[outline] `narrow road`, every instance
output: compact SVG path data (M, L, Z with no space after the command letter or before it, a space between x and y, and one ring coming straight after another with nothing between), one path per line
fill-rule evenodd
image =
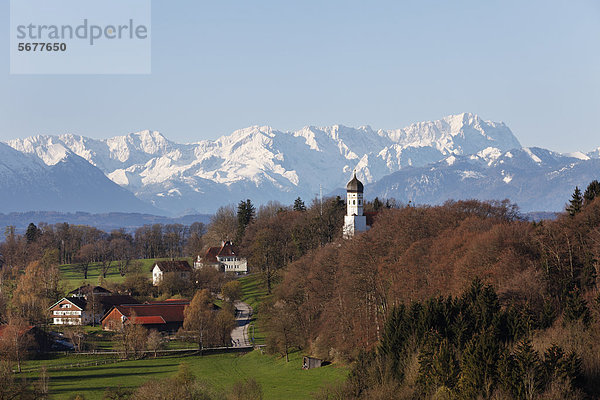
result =
M237 327L234 328L231 334L232 343L234 347L247 347L252 345L250 340L248 331L253 310L249 305L243 302L239 301L235 301L234 305L236 309L236 317Z

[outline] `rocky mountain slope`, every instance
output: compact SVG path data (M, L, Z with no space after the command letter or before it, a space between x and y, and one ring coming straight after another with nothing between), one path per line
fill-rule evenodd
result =
M501 152L491 148L470 156L451 156L442 161L425 167L407 168L389 175L365 188L367 197L395 198L402 202L411 202L415 204L440 204L449 199L465 199L498 200L507 198L517 203L524 212L544 210L551 211L563 210L575 187L579 186L583 190L593 179L600 179L600 159L584 155L563 155L540 148L524 148Z
M110 180L98 169L85 160L61 147L50 146L45 162L33 154L25 154L15 150L4 143L0 143L0 213L15 212L28 210L43 211L75 211L104 212L111 211L116 207L125 212L139 212L158 213L157 209L136 198L132 193L122 188Z

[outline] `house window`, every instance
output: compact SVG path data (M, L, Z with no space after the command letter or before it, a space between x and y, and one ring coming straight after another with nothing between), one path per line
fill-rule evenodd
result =
M356 203L356 200L353 200L353 205L357 204Z
M61 306L59 307L64 308L70 308L70 304L61 304Z

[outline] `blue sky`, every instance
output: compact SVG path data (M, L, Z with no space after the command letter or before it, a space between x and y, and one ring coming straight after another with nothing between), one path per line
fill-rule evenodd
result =
M144 75L9 75L9 35L0 36L2 60L0 72L0 140L39 134L73 133L102 138L145 129L158 130L174 141L187 142L213 138L250 125L269 125L285 130L310 125L370 125L374 128L396 128L461 112L476 112L486 119L506 122L524 145L544 147L559 151L591 150L600 144L600 2L592 0L554 1L311 1L152 1L152 74ZM8 26L9 4L5 0L0 7L0 17Z

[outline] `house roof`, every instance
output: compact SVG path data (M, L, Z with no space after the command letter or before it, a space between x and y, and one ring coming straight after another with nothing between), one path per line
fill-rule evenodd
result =
M177 260L173 261L160 261L156 262L152 269L156 266L163 272L179 272L177 271L186 272L191 272L192 268L186 260Z
M186 299L179 299L172 298L161 301L151 302L147 302L144 304L172 304L179 303L186 304L186 305L190 303L190 301Z
M68 298L64 297L48 308L51 309L57 305L65 300L70 303L74 305L81 310L85 309L87 303L85 299L77 297L70 297Z
M220 247L210 247L205 254L204 258L204 262L214 263L218 263L217 257L225 257L238 256L238 248L230 241L224 241Z
M189 305L189 301L181 302L158 303L136 304L129 304L114 306L113 311L116 310L121 314L130 319L134 314L140 324L148 323L158 323L183 322L184 316L184 310L187 305ZM142 322L145 321L158 321L158 317L162 319L162 322ZM111 311L104 316L103 320L112 312Z
M136 299L131 296L127 295L111 295L105 296L98 297L98 301L105 306L112 306L124 304L137 304L139 303Z
M80 287L68 293L69 296L76 295L87 295L91 293L98 294L108 294L113 293L110 291L100 286L93 286L89 284L81 286Z
M23 335L28 332L32 330L35 327L32 325L28 325L19 331L19 336ZM0 338L2 337L5 331L8 326L8 324L2 324L4 325L0 325Z
M221 247L218 254L218 257L231 256L235 256L238 254L238 250L231 242L227 241Z
M221 248L222 247L210 247L206 252L204 258L204 262L211 263L218 263L217 256L218 255Z
M143 316L141 317L136 317L134 321L135 324L145 325L150 324L165 324L166 322L162 316Z

